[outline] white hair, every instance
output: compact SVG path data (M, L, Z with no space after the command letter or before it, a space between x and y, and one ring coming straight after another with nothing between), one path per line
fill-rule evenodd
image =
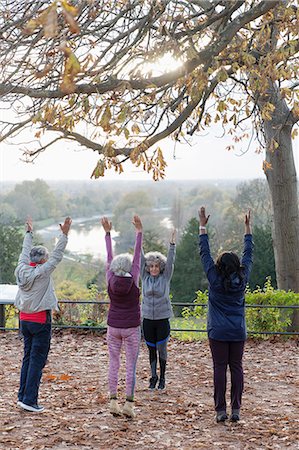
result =
M49 254L48 250L46 247L39 245L41 246L34 246L31 248L30 255L30 261L34 263L39 263L43 260L48 260Z
M127 273L130 273L132 268L132 264L133 258L131 254L127 253L123 253L123 254L116 255L111 262L110 266L110 270L114 273L119 276L123 276Z
M153 251L145 254L145 259L146 269L149 273L149 270L150 266L154 263L158 263L160 268L160 272L162 273L164 271L167 259L163 254L157 251Z

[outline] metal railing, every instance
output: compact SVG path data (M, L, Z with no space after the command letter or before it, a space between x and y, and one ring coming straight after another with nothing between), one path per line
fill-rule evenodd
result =
M105 331L107 326L74 325L60 324L53 322L53 329L75 329L82 330ZM13 306L13 302L0 302L0 331L17 331L19 327L6 327L5 318L5 306ZM260 330L258 331L247 331L248 335L278 335L299 336L299 331L268 331ZM294 310L299 309L299 305L272 305L246 304L245 308L274 309L290 309ZM78 300L60 300L58 304L93 305L109 305L108 301ZM207 333L207 329L170 328L172 332L182 332L203 333ZM185 303L173 302L171 305L179 307L195 307L200 306L205 308L209 305L202 303Z

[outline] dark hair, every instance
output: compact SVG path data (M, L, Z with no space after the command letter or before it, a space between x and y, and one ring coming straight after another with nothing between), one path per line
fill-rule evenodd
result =
M240 262L240 260L237 254L233 252L223 252L217 257L216 264L217 269L219 274L223 277L224 285L224 289L227 291L231 284L231 280L230 276L235 272L240 278L242 281L244 278L244 269Z

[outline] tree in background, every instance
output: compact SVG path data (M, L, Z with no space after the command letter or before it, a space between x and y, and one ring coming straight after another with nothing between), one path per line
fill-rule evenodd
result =
M254 250L254 256L253 265L250 277L249 284L250 288L253 290L258 286L263 287L268 277L272 278L271 279L271 284L276 290L277 284L275 268L274 252L271 232L271 228L268 224L268 226L253 226Z
M198 219L192 218L188 223L183 232L180 241L177 245L175 268L171 283L171 292L173 295L173 302L192 302L196 297L196 291L207 289L207 283L206 279L199 256L198 239Z
M298 86L298 3L294 0L246 0L225 2L216 0L192 0L183 3L172 0L127 2L106 0L84 1L76 3L76 7L68 2L20 0L6 4L0 17L3 40L0 53L1 73L0 95L3 104L14 117L4 117L1 123L1 140L19 137L22 142L28 129L35 134L36 141L24 150L26 157L32 160L41 152L59 140L66 139L99 153L100 157L92 175L96 178L102 176L107 168L112 168L121 173L127 160L153 174L155 180L164 177L166 164L162 150L157 144L168 136L177 141L183 141L218 121L237 143L251 133L259 143L258 150L266 153L264 169L270 188L273 210L273 235L278 287L299 292L299 218L296 173L292 148L292 139L298 131L294 127L299 119ZM246 120L253 130L245 128Z
M20 230L20 225L15 222L8 224L4 224L0 222L0 284L15 284L15 280L14 271L17 265L19 255L21 251L23 239L23 234Z

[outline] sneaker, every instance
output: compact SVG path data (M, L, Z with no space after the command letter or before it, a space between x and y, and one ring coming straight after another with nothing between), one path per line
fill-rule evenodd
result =
M40 413L44 411L45 408L42 406L35 404L37 405L28 405L20 401L18 401L17 404L23 409L30 412Z
M126 401L122 410L122 413L126 416L132 418L134 418L136 415L134 409L134 402L130 401Z
M164 378L160 378L158 386L158 389L161 390L165 389L165 380Z
M156 375L157 376L152 376L150 379L149 389L154 390L158 381L158 376Z
M118 403L116 399L111 399L110 402L109 406L109 410L111 414L117 416L121 415L121 410Z
M230 421L233 422L238 422L240 419L240 410L232 410L232 413L230 417Z
M217 413L216 417L216 421L217 423L224 422L228 419L228 417L225 411L220 411L218 412Z

